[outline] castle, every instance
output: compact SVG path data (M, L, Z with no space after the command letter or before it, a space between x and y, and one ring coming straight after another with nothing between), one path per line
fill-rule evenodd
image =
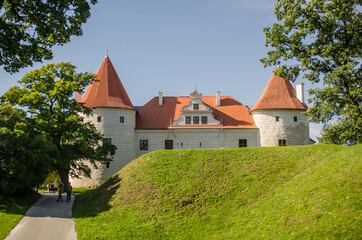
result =
M75 98L94 110L92 115L86 119L94 124L99 131L104 135L104 141L108 141L117 146L117 151L112 162L108 164L99 164L97 169L92 169L91 178L71 179L72 185L76 187L90 187L99 185L117 172L134 159L151 151L163 149L193 149L252 147L298 145L305 145L310 144L309 131L309 125L304 114L307 108L303 98L303 84L297 84L296 93L290 82L273 74L262 95L256 104L250 109L231 96L221 96L220 91L216 91L216 96L204 96L196 90L188 96L174 97L165 97L162 92L140 108L134 107L125 90L108 56L105 56L97 72L97 76L100 81L91 84L82 98L78 94Z

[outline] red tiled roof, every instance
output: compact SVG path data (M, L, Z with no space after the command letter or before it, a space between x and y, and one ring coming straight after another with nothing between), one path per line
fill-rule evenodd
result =
M107 55L103 60L97 72L97 79L101 81L97 82L93 82L88 88L84 96L81 101L84 102L87 107L113 107L134 109L133 105L130 100L110 60Z
M268 109L296 109L305 110L308 108L300 102L295 95L295 91L293 87L290 82L285 79L286 78L279 77L273 74L263 93L257 103L254 105L250 111Z
M211 106L215 119L223 122L223 125L209 125L211 126L202 125L170 126L170 120L174 121L178 119L180 114L180 108L188 105L190 101L190 97L163 97L163 105L159 106L158 97L155 97L139 110L137 116L136 128L141 129L165 129L188 128L257 128L251 115L246 107L232 97L226 96L221 97L221 107L216 107L216 96L203 96L202 101L207 105Z

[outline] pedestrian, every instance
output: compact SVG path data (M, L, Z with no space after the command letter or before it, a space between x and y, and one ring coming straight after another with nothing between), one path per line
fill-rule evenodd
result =
M55 201L59 201L59 199L62 203L62 194L64 191L64 184L61 182L59 185L59 190L58 191L59 195L57 200Z
M72 187L70 181L68 184L67 200L68 201L66 202L71 201Z

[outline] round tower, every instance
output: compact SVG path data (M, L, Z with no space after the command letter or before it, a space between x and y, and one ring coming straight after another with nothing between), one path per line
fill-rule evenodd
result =
M113 158L113 161L108 164L102 164L98 163L98 168L96 169L90 166L92 171L91 178L71 179L73 187L92 187L97 186L111 177L127 164L135 158L135 151L134 147L135 137L136 111L125 90L122 83L117 74L108 56L106 56L102 62L96 74L99 82L94 82L90 85L81 101L88 107L93 108L93 114L85 120L94 124L96 127L104 136L103 142L110 142L117 147L116 153Z
M273 74L262 95L256 104L252 107L250 111L252 114L256 125L259 129L259 138L260 146L276 146L305 145L310 144L309 133L309 125L306 117L304 114L308 107L296 97L295 91L291 83L284 78L277 76ZM302 95L300 99L303 99ZM302 91L299 91L302 94Z

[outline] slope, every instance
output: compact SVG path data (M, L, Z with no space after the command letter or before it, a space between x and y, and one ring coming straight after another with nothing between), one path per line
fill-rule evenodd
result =
M256 148L156 151L145 155L133 161L111 179L97 189L84 193L76 198L73 212L79 239L252 239L267 238L274 239L335 238L358 239L361 234L361 167L362 145L350 147L331 145L315 145L311 146Z

